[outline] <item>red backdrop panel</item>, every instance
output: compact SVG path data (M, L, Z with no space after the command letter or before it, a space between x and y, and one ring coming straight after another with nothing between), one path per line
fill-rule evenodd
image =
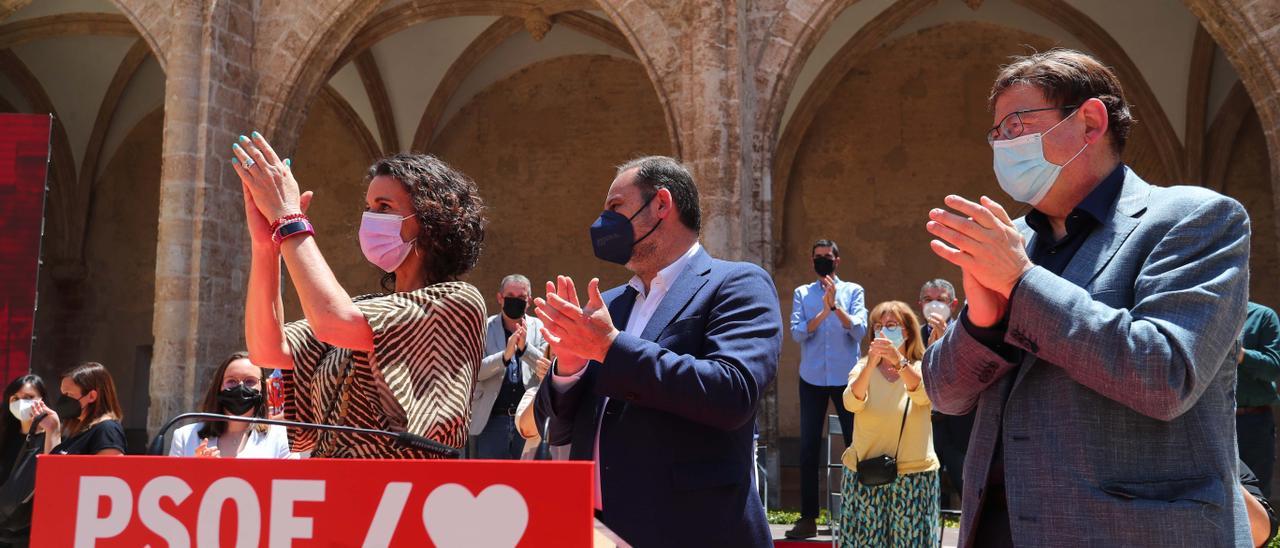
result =
M32 546L163 546L424 547L465 548L501 546L575 548L592 545L592 464L588 462L214 459L166 457L40 455L38 459Z
M51 117L46 115L0 114L0 320L5 327L0 337L0 373L4 382L29 372L43 217L46 179L49 157Z

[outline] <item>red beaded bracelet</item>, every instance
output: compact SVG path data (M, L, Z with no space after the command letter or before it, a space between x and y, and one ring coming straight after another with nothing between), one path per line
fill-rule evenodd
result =
M290 214L280 217L270 224L270 231L273 233L279 229L281 225L293 220L307 219L306 214L299 213L295 214Z
M301 219L290 221L283 224L272 233L272 240L277 246L281 244L283 240L296 235L306 233L314 236L315 232L313 226L305 216Z

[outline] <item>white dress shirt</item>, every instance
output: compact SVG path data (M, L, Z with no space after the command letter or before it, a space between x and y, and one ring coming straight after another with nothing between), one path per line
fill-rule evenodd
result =
M703 247L696 241L682 256L658 272L647 292L642 281L638 276L634 276L627 284L638 292L623 333L640 337L659 305L688 263ZM600 439L603 416L598 420L593 452L593 460L595 465L594 498L596 509L602 510ZM573 375L562 376L553 372L552 384L558 393L563 393L575 384L586 371L585 367ZM609 401L606 396L602 407L606 407Z
M299 454L291 452L285 427L277 425L269 425L266 432L260 432L250 426L248 439L236 458L295 459L300 458ZM195 451L202 441L199 435L199 429L203 423L197 422L182 427L176 430L172 438L169 456L191 457L195 455ZM210 439L210 445L214 445L217 441Z

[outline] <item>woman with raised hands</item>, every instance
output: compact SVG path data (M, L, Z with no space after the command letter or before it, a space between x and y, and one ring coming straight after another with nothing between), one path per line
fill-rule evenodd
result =
M232 165L241 179L252 253L246 310L246 337L251 360L259 366L284 369L285 415L290 420L413 433L455 448L463 448L467 438L471 395L483 346L484 299L476 288L457 279L476 265L484 239L483 205L474 182L431 155L399 154L378 160L366 173L366 206L358 233L364 257L384 271L383 294L352 298L339 283L317 246L314 228L305 214L313 193L300 191L288 161L280 158L261 134L255 132L232 145ZM312 451L312 457L347 458L433 458L437 455L383 438L357 434L289 429L293 451ZM281 258L299 297L305 318L285 324L280 285Z
M851 370L843 399L846 409L854 413L853 444L841 456L844 465L839 546L938 546L938 461L932 445L931 405L923 383L921 363L924 352L919 321L908 304L900 301L886 301L875 306L868 317L872 323L872 338L866 355Z

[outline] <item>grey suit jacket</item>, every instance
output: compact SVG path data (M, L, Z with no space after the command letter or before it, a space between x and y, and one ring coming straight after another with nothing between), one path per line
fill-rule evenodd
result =
M485 331L485 347L472 397L472 419L470 425L470 435L477 435L482 432L489 418L498 393L501 388L505 366L502 357L507 341L500 314L491 316L486 320ZM524 319L526 327L526 348L521 358L521 369L522 381L527 389L538 385L538 380L534 374L536 361L543 356L544 341L540 332L542 324L538 318L526 315Z
M1013 364L973 338L962 326L951 330L925 352L924 383L936 410L960 415L976 407L977 414L965 465L961 545L970 547L998 436L1004 449L1006 491L1013 539L1018 546L1244 546L1250 543L1247 515L1237 485L1234 417L1236 368L1231 349L1243 323L1248 284L1249 220L1240 203L1199 187L1155 188L1127 169L1123 188L1110 216L1088 237L1060 278L1039 266L1026 273L1012 294L1004 343L1022 349L1024 358ZM1020 218L1018 224L1030 249L1037 237Z

